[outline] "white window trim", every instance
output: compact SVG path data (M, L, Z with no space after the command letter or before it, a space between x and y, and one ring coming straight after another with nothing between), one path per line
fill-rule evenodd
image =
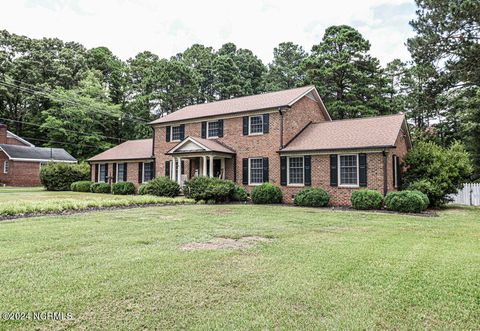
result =
M3 166L3 172L4 174L8 174L10 169L9 160L5 160Z
M305 185L305 161L304 156L292 156L292 158L294 158L301 157L303 160L303 183L290 183L290 169L289 165L291 156L287 157L287 186L298 187L304 187Z
M394 155L394 161L392 167L392 168L394 172L394 188L398 188L399 187L398 178L398 169L397 165L398 161L398 156L396 155Z
M337 161L338 183L338 187L351 188L356 188L360 187L359 184L359 154L357 153L350 153L346 154L339 154L337 157ZM341 162L340 160L341 156L349 156L351 155L355 155L356 157L357 177L357 184L341 184Z
M255 157L251 158L248 158L248 185L251 186L258 186L264 183L263 172L263 157ZM262 182L258 183L252 183L251 180L251 160L258 160L256 159L261 159L262 161Z
M106 176L108 176L107 169L107 164L103 164L99 164L98 175L97 182L100 183L106 183L105 179L105 175L102 180L100 180L101 174L101 169L102 165L105 167L105 172Z
M179 129L181 126L182 125L178 125L174 126L170 126L170 142L179 142L182 140L180 139L173 139L173 129L178 127Z
M208 121L206 127L206 132L207 130L206 135L207 139L212 139L219 138L218 133L218 127L217 130L217 135L215 136L209 136L209 127L210 123L214 123L212 122L218 123L218 119L217 121Z
M263 114L259 115L252 115L248 117L248 135L252 135L253 136L258 135L262 135L264 134L263 129L264 122L263 121ZM262 122L262 131L260 132L252 133L251 130L251 118L253 118L254 117L260 117Z
M123 165L121 166L124 167L125 162L121 163L117 163L116 166L116 182L123 182L124 182L123 177L122 175L121 181L119 179L119 165Z

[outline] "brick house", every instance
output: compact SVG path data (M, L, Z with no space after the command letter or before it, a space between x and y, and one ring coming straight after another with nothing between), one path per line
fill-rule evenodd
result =
M92 165L92 180L124 180L118 176L118 163L137 163L133 166L137 171L137 177L133 171L125 177L137 185L154 176L168 176L181 184L194 176L215 176L231 180L251 191L253 187L267 181L279 186L282 190L285 203L291 202L294 195L305 187L321 187L330 193L332 205L349 205L352 190L363 188L374 189L385 194L389 191L398 189L401 172L400 162L411 145L406 119L403 114L356 119L332 121L319 95L313 85L299 88L188 106L149 123L154 130L153 139L126 142L88 160Z
M60 162L77 163L76 159L63 149L59 148L46 148L36 147L31 143L7 130L7 126L0 123L0 184L11 186L37 186L41 185L40 176L39 177L41 165L50 162Z

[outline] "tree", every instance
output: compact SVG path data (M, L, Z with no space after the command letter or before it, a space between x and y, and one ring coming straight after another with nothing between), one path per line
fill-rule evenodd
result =
M303 81L304 77L302 68L300 66L307 56L306 52L304 51L302 47L291 42L283 42L274 48L274 57L272 63L269 64L268 72L264 77L266 89L272 91L294 88Z
M216 98L221 99L227 99L238 96L242 96L241 78L239 69L232 58L227 55L220 55L215 58L213 65L213 72L214 76L213 87Z
M384 77L378 60L369 55L370 44L357 30L348 26L343 25L328 27L320 44L313 46L311 55L301 64L305 74L305 83L314 84L322 97L333 118L341 119L373 115L389 112L384 102L384 96L387 89L387 83Z

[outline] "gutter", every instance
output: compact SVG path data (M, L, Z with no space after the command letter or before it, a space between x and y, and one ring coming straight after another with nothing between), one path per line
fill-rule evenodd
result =
M277 153L307 153L324 152L344 150L356 150L375 149L379 149L384 151L387 148L396 148L396 146L392 145L384 145L380 146L376 146L354 147L344 147L325 149L320 149L298 150L278 150ZM286 148L289 145L287 144Z

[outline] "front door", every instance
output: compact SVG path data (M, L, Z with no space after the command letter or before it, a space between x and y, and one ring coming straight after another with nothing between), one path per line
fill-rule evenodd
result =
M213 177L219 177L221 174L221 160L219 159L214 159L213 162ZM207 176L210 176L210 161L211 160L207 159Z

